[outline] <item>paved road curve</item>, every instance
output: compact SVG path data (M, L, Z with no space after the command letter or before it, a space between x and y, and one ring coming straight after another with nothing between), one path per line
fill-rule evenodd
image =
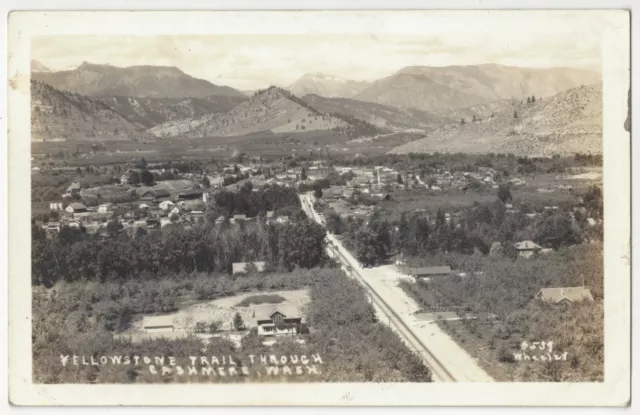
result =
M436 324L427 324L418 321L417 326L411 310L417 308L397 284L398 280L405 277L390 267L382 267L363 269L355 258L346 250L335 236L327 234L327 250L330 256L336 258L350 277L355 278L364 286L381 321L391 327L409 347L415 351L432 371L434 381L445 382L465 381L490 382L494 380L480 368L475 361L448 336L439 330ZM324 221L313 208L313 195L308 194L300 196L302 207L306 214L315 221L324 225Z

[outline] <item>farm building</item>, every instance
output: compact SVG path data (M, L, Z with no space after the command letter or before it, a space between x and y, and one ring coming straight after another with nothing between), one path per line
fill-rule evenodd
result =
M82 213L87 212L87 207L82 204L83 203L75 202L77 203L72 203L65 208L65 211L69 213Z
M258 272L264 272L267 264L263 261L257 261L255 262L241 262L232 264L232 274L236 275L237 274L243 274L248 272L247 269L250 263L254 265Z
M143 319L143 330L148 333L153 332L170 331L174 331L174 322L172 316L145 316Z
M451 270L450 266L435 266L433 267L427 267L411 268L409 269L410 275L416 278L428 278L442 276L446 276L451 275L452 270Z
M270 336L293 335L299 334L301 330L302 319L300 311L294 306L289 306L281 305L275 306L270 304L268 305L255 306L254 310L256 315L258 330L258 335L263 336Z
M540 252L543 248L532 241L526 240L527 241L522 241L515 244L515 248L518 252L518 255L525 258L528 258L535 254Z
M534 298L550 304L562 304L564 303L569 304L578 301L594 301L593 297L589 289L584 287L561 287L557 288L542 288Z

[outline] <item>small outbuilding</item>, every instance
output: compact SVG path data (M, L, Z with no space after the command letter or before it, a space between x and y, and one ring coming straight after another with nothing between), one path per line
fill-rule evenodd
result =
M143 319L143 330L148 333L152 332L169 331L174 331L174 324L173 317L169 315L163 316L145 316Z

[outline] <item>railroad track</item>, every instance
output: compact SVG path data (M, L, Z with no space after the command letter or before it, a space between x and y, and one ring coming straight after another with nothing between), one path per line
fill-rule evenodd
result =
M404 320L365 279L358 270L358 265L352 263L350 259L341 252L341 248L337 241L332 240L328 235L327 240L328 244L327 251L338 259L347 270L348 274L358 280L364 287L368 293L374 306L387 317L389 324L398 334L413 350L431 370L434 381L445 382L455 382L457 381L451 373L418 337ZM301 198L308 214L313 219L320 223L322 222L311 205L308 199L303 196Z

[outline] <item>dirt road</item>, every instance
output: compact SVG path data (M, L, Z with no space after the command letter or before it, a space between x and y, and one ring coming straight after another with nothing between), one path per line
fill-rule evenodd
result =
M390 308L394 318L400 320L402 326L411 331L410 336L405 333L398 333L405 337L419 341L435 359L438 365L444 367L443 375L434 377L438 380L452 380L443 378L452 378L460 382L493 382L492 378L477 364L476 360L459 346L433 322L420 321L413 315L418 309L417 304L398 286L398 282L409 277L400 273L392 266L384 266L372 268L363 268L340 242L335 236L328 234L327 238L334 249L338 251L341 257L341 262L356 271L366 285L383 300L384 304ZM304 209L310 217L318 222L323 223L320 217L313 209L313 199L311 195L301 195L301 201Z

